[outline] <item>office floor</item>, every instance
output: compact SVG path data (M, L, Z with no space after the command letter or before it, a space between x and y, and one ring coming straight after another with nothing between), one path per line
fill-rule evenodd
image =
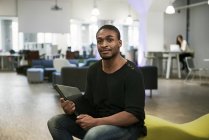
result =
M52 87L50 83L45 82L40 84L29 84L26 77L22 75L18 75L14 72L0 72L0 140L50 140L52 139L48 131L47 126L47 120L54 115L61 113L64 113L60 107L57 94ZM159 79L159 89L153 92L153 99L149 98L149 91L147 91L146 104L146 113L158 116L167 120L178 123L182 123L190 121L196 118L209 112L209 86L203 86L199 84L184 84L183 80L173 79L171 80Z

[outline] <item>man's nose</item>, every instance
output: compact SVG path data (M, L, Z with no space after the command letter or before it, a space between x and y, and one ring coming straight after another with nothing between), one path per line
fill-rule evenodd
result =
M102 47L106 47L108 44L108 42L107 41L103 41L101 45Z

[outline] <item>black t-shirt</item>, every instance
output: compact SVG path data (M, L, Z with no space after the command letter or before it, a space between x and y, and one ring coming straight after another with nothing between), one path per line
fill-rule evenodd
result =
M84 95L75 101L77 107L82 108L81 105L86 112L94 117L102 117L109 116L122 111L126 111L133 114L139 121L138 123L140 126L144 126L145 113L144 111L145 97L145 93L143 79L141 72L132 62L128 61L120 69L113 73L109 74L105 73L102 69L102 61L98 61L98 62L91 66L88 71L87 78L86 90ZM90 107L92 109L86 109Z

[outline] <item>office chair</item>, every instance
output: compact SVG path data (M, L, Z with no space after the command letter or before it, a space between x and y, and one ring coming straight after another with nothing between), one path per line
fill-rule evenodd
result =
M53 65L57 72L61 72L61 68L64 67L68 66L71 67L76 67L76 65L75 64L71 64L67 59L61 58L55 58L53 61Z
M202 72L203 72L207 73L208 71L208 69L206 68L196 68L194 64L193 59L192 57L187 57L185 58L187 69L188 67L188 73L184 81L187 82L188 81L192 81L195 77L197 72L198 72L200 83L202 80Z
M55 58L53 61L53 65L56 70L56 71L52 73L52 84L53 88L56 84L62 84L61 69L64 67L76 67L76 65L74 64L72 64L69 62L70 61L64 58Z
M146 60L146 64L149 65L153 65L153 60L156 58L153 53L148 52L144 52L144 57Z

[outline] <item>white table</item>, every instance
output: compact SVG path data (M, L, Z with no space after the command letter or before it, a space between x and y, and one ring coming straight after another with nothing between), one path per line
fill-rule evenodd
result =
M166 79L169 79L170 75L172 61L172 57L175 56L176 56L177 62L178 76L178 78L181 78L181 71L180 67L179 54L182 52L177 51L179 52L165 52L168 53L167 67L166 72Z
M20 60L20 55L18 54L12 54L5 52L1 53L0 52L1 64L1 70L5 70L4 65L4 57L16 57L18 62L18 66L20 61L19 58Z
M203 61L209 62L209 58L205 58L207 59L203 59Z
M181 71L180 67L179 54L180 54L182 53L178 51L174 52L176 51L149 51L149 53L153 53L154 57L156 53L157 54L162 54L162 55L166 54L167 56L167 60L166 75L166 79L169 79L170 77L171 68L172 60L173 57L176 57L177 61L178 76L178 78L181 78Z

